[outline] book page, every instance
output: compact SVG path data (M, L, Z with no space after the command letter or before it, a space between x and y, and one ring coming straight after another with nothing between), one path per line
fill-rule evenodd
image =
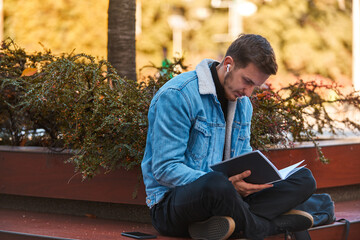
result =
M303 166L297 169L296 169L300 164L304 162L304 160L301 161L288 167L284 168L280 170L279 171L281 178L284 179L288 177L290 175L302 168Z

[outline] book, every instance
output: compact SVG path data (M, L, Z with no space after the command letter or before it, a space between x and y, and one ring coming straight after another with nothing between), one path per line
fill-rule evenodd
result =
M212 170L222 172L229 177L234 175L239 174L247 170L251 170L251 175L243 180L249 183L259 184L272 183L283 180L285 179L305 166L298 166L305 161L304 160L285 168L278 170L270 160L258 150L247 153L238 156L221 162L210 166Z

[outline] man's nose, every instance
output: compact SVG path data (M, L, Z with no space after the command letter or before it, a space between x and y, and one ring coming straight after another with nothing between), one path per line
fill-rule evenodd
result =
M255 87L256 86L250 86L244 89L246 90L244 91L246 96L249 97L250 97Z

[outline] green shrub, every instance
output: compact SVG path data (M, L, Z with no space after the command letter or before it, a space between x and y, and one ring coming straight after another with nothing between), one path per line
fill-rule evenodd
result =
M147 111L153 94L173 75L179 73L174 67L181 64L182 59L172 64L158 77L149 77L146 82L139 83L135 81L121 78L110 64L104 60L96 61L93 57L83 54L65 54L61 56L54 56L48 49L44 53L28 54L11 40L3 42L0 54L0 88L1 144L45 146L57 151L67 148L73 149L74 155L69 161L75 164L77 171L81 172L84 177L91 177L102 168L108 171L118 167L123 167L127 169L140 164L146 140L147 126ZM44 132L38 134L39 129Z
M267 89L258 89L251 98L254 109L251 132L252 146L256 149L262 149L266 150L271 147L293 147L294 142L312 142L317 147L319 158L322 162L328 162L317 142L317 136L326 132L333 135L339 134L346 128L351 131L356 132L360 132L360 125L355 120L348 117L339 117L338 114L330 114L328 110L343 110L349 107L352 111L360 113L360 96L358 92L353 91L346 95L341 92L341 87L334 83L327 84L319 83L314 81L306 82L300 80L276 91L270 87Z
M121 78L107 61L97 60L93 57L85 54L64 54L56 57L49 49L39 53L29 54L15 44L12 40L8 39L1 44L0 56L0 144L20 146L45 146L57 151L64 149L72 149L74 156L69 160L85 178L93 176L102 170L109 171L119 167L129 169L140 164L145 146L147 130L147 112L152 97L161 86L172 77L186 69L182 59L176 59L165 67L148 66L157 70L157 74L145 77L142 81L137 81ZM340 93L335 85L322 85L300 81L277 92L271 89L259 89L251 99L254 106L254 115L252 125L252 147L260 149L267 149L274 145L287 146L294 141L314 141L317 133L322 133L324 127L336 131L334 124L337 120L333 119L327 113L325 105L335 102L354 106L359 110L360 102L359 97L353 93L345 96ZM326 100L316 91L320 89L333 90L333 100ZM341 121L356 130L360 129L356 123L348 119ZM309 121L310 117L316 121Z

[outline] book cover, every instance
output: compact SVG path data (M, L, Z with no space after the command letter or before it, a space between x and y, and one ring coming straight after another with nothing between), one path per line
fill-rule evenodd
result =
M247 181L245 182L257 184L271 183L282 180L289 176L303 167L298 167L304 160L297 163L286 168L279 170L273 165L269 159L258 150L252 152L246 153L210 166L214 171L218 171L222 172L229 177L234 175L239 174L247 170L251 170L251 175L243 180Z

